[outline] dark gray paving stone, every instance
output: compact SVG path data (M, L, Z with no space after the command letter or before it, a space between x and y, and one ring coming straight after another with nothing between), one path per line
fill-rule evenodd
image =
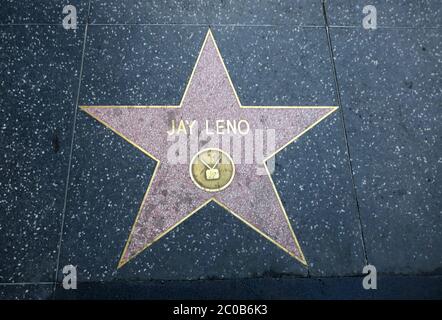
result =
M441 123L442 119L442 83L440 73L442 66L440 55L441 34L439 30L417 30L379 29L374 32L367 32L362 29L332 28L331 33L348 134L356 187L359 199L369 262L377 267L379 272L402 273L441 272L442 258L440 251L442 244L442 190L440 176L442 157L441 141L442 131Z
M69 4L75 6L77 11L77 24L86 23L88 11L88 1L80 0L71 0L67 1L63 0L53 0L36 2L32 0L23 0L19 1L11 0L1 0L0 20L0 24L10 24L41 23L62 24L65 14L63 14L63 7Z
M0 125L0 189L0 282L52 281L53 277L63 202L74 110L78 84L84 28L68 31L59 26L1 26L0 55L1 76L0 107L1 116Z
M285 0L272 1L268 0L225 1L213 0L206 1L190 0L143 1L137 0L121 1L113 0L107 1L91 0L91 23L118 23L185 24L203 24L207 25L226 24L260 25L264 24L281 25L287 24L294 25L324 25L321 0L299 0L295 1Z
M276 161L275 183L279 190L284 204L299 238L300 243L309 264L310 275L315 276L360 274L365 264L363 245L354 193L349 173L348 157L343 136L342 120L337 111L279 154Z
M321 28L302 28L288 26L290 27L216 27L213 32L242 104L248 105L336 105L334 88L333 75L325 30Z
M349 170L348 158L340 116L337 112L278 155L277 160L277 170L274 176L287 211L294 225L310 267L310 273L314 275L336 275L361 273L364 263L364 257L357 211ZM333 74L325 30L315 28L254 28L222 27L215 29L214 34L241 101L245 105L336 105Z
M7 284L9 285L0 284L0 300L46 300L51 298L53 293L54 285L49 283L47 284Z
M56 299L440 299L442 295L442 277L411 276L405 277L379 276L378 281L378 290L363 290L361 277L325 278L281 278L277 279L271 278L228 280L177 281L121 282L91 283L80 283L78 289L68 291L58 287L55 293Z
M364 16L363 9L365 5L375 5L377 12L377 23L378 27L409 27L413 28L420 27L442 27L442 6L440 0L374 0L370 1L360 0L326 0L326 7L328 19L330 25L348 26L356 26L361 27Z
M91 26L89 28L88 47L86 54L81 103L98 105L119 104L145 104L151 101L157 104L178 104L181 98L208 27L146 26ZM215 37L243 104L281 105L295 103L301 105L326 105L335 104L332 72L325 33L323 29L309 28L271 27L252 28L240 27L219 27L213 29Z
M72 180L66 216L60 265L71 264L78 265L80 281L91 281L115 279L187 279L248 277L266 274L306 274L306 270L282 251L215 205L205 208L119 270L116 266L155 164L123 140L80 111L78 118L72 172ZM205 27L131 26L91 26L85 58L81 94L81 104L176 104L180 100L206 31ZM305 103L312 97L313 103L335 104L334 93L330 83L333 70L322 61L328 57L324 30L317 29L297 30L258 28L222 28L213 30L235 84L240 88L241 99L246 103L276 104ZM317 188L331 194L320 199L319 204L329 207L315 212L319 215L329 214L323 221L307 218L314 203L301 213L306 220L298 219L297 203L291 204L290 217L295 219L296 230L302 229L306 250L316 273L353 273L362 268L360 236L357 231L355 205L351 200L351 192L343 148L343 135L339 117L335 117L325 126L314 146L320 146L325 159L316 165L312 154L310 169L322 171L319 176L331 176L326 162L332 160L340 177L331 185ZM261 68L253 68L253 61L257 62L267 61L262 70L275 77L274 81L288 89L286 93L265 77L258 77ZM284 202L290 197L294 187L291 181L284 188L286 171L277 177L283 189ZM293 54L293 44L300 48L310 48L312 62L305 57L299 58ZM256 44L238 54L233 50L240 42ZM350 262L348 266L328 268L329 260ZM320 72L291 61L293 60L316 66ZM331 137L330 146L318 140ZM329 243L331 238L340 238L332 247ZM240 61L247 61L247 73L241 65ZM300 73L306 82L297 82ZM319 222L318 226L309 225L312 221ZM294 70L286 72L287 64ZM277 42L276 36L286 45ZM268 49L273 45L278 51ZM299 90L290 89L290 84ZM334 224L331 228L325 221ZM291 157L298 156L292 152Z
M208 27L158 26L139 26L135 25L121 26L97 26L91 25L88 32L87 49L85 53L84 74L82 85L82 92L80 104L103 105L145 105L151 103L160 105L179 104L180 100L197 57Z

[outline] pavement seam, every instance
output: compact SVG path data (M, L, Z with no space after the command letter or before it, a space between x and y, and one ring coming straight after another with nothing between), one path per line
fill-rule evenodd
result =
M349 167L352 186L353 187L354 197L356 204L358 216L359 227L361 235L361 239L364 255L365 264L368 265L368 257L366 248L366 244L361 216L360 206L356 186L354 179L354 173L350 149L348 139L347 129L345 123L345 116L343 110L339 84L337 74L333 49L329 27L327 14L326 7L326 0L322 0L322 6L323 14L325 21L325 27L329 52L331 60L334 81L335 83L336 97L339 108L339 113L341 116L341 120L344 132L344 138L348 157L348 161Z
M57 247L58 250L57 255L55 272L53 284L54 284L53 291L54 293L56 288L58 275L62 243L64 228L65 215L67 206L67 200L69 189L70 178L72 162L72 158L75 138L76 127L76 123L78 110L81 85L83 71L84 59L87 38L88 28L88 23L86 23L85 28L83 40L82 52L81 59L79 76L77 92L75 105L73 119L72 131L70 148L67 173L65 185L64 201L63 205L61 221L60 232L59 239ZM89 15L90 5L91 1L89 0L88 4L87 21L89 20Z
M292 24L294 25L286 24L222 24L200 23L130 23L77 23L77 26L87 26L85 25L94 26L185 26L208 27L208 26L215 27L276 27L281 28L281 27L308 28L323 28L323 25L314 25ZM381 29L392 30L396 29L401 30L405 29L420 30L433 30L442 29L442 26L421 26L417 27L411 26L380 26L378 25L376 29ZM17 26L63 26L59 23L0 23L0 27ZM361 27L357 25L328 25L329 28L351 28L356 29Z
M99 280L94 280L78 281L77 284L88 284L97 283L101 284L116 283L143 284L150 283L167 283L178 282L182 283L201 282L205 282L209 283L214 282L229 282L250 281L269 280L276 281L319 280L346 279L360 279L364 277L364 274L353 274L355 275L315 276L310 277L304 276L296 276L268 277L232 278L224 279L220 278L216 279L148 279L144 280L134 279L113 279L105 281ZM442 274L404 274L378 273L378 278L387 278L392 279L405 278L403 279L412 278L422 278L429 279L433 278L437 279L442 278ZM35 285L48 285L59 284L56 282L12 282L0 283L0 286L12 286Z

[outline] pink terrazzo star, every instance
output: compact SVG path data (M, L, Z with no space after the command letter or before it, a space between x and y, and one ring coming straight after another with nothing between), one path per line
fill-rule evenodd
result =
M293 231L270 174L257 175L256 164L235 164L236 172L231 184L225 189L217 192L208 192L197 187L191 179L189 172L189 163L181 164L172 164L167 158L169 148L174 141L169 141L167 132L170 128L171 119L195 120L203 124L206 120L229 119L245 119L250 125L250 135L257 130L275 129L276 143L272 150L266 150L264 158L268 159L337 109L331 106L294 107L249 107L241 105L218 50L210 29L207 34L197 62L181 102L179 106L84 106L82 109L142 151L157 161L156 169L142 203L119 263L118 267L122 266L194 213L211 201L215 201L239 219L305 265L306 261ZM221 147L210 142L205 143L204 148Z

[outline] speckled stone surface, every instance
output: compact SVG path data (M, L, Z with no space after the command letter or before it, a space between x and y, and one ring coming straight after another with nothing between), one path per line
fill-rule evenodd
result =
M146 24L192 24L215 25L220 24L251 25L282 25L286 24L297 25L324 25L324 20L322 14L321 0L299 0L295 1L287 0L252 0L240 1L228 0L224 1L212 0L205 1L171 0L157 0L151 1L133 0L123 1L113 0L107 1L91 0L90 22L99 24L108 23L113 24L117 23Z
M379 29L374 32L368 32L362 29L332 28L331 32L336 60L337 70L346 122L355 180L365 234L368 260L384 273L398 273L441 272L442 260L441 248L442 244L442 203L441 172L442 152L441 145L442 97L440 72L442 68L440 53L442 48L441 30Z
M85 53L84 70L84 77L80 105L88 104L93 105L142 105L149 101L154 101L157 105L179 104L191 72L195 63L207 29L206 27L165 26L99 26L89 25L87 48Z
M1 139L0 150L0 213L0 282L53 281L64 197L64 190L68 164L73 117L79 78L84 28L68 32L60 26L1 26L0 31L0 63L1 67L0 92L0 133Z
M1 0L0 20L0 24L62 24L65 16L63 13L64 6L69 5L75 6L77 13L77 24L84 24L87 20L89 1L87 0L71 0L67 1L63 0L54 0L40 1L36 6L36 1L30 0L23 0L19 1L13 0Z
M294 218L294 229L298 231L298 236L305 255L309 260L309 273L313 276L325 275L329 276L359 274L365 264L364 254L360 229L353 189L348 174L348 161L345 145L343 138L342 122L339 114L335 113L323 121L322 125L318 127L278 154L274 177L284 205Z
M46 284L0 284L0 300L44 300L51 299L53 296L54 284L48 283Z
M363 8L367 5L374 5L377 11L377 23L378 27L407 27L411 28L424 27L442 27L442 6L440 0L374 0L370 1L360 0L326 0L327 15L330 25L343 26L355 26L362 27L362 21L364 17Z
M129 231L152 173L154 163L125 141L81 112L78 117L73 163L72 181L73 199L69 198L60 264L77 263L81 269L80 273L90 281L112 279L161 279L236 278L268 273L283 274L306 274L307 270L301 267L289 256L217 205L212 205L202 210L119 270L116 267ZM249 81L273 96L267 100L258 100L261 104L283 101L287 104L291 101L306 103L310 94L321 93L313 103L334 104L334 89L328 84L332 76L332 70L327 68L323 61L329 58L325 35L321 30L311 29L306 30L268 29L221 28L213 30L228 68L232 69L231 75L234 83L238 82L248 103L251 95L245 88L244 81ZM165 103L163 96L155 96L149 89L149 83L169 87L173 83L178 92L184 86L179 80L187 80L203 39L202 27L176 28L151 26L107 27L92 26L90 30L88 48L85 57L81 104L106 104L116 100L118 105L123 103L121 93L112 84L107 88L97 75L116 74L121 68L119 83L133 82L134 73L125 73L123 68L131 62L130 56L114 66L101 59L102 52L95 49L104 45L107 61L125 49L135 34L152 40L148 42L140 41L131 54L135 57L145 56L144 60L134 59L140 78L149 79L141 83L131 103L151 104ZM355 204L352 200L345 154L342 150L343 146L342 125L338 116L329 126L315 128L313 132L325 132L334 137L330 142L331 153L325 157L336 163L341 176L333 186L340 189L322 189L338 198L343 189L350 197L329 211L331 215L341 213L338 217L334 216L332 223L336 228L331 232L327 231L327 226L322 223L306 239L307 245L313 242L322 249L309 250L316 269L319 263L325 271L331 255L337 261L351 249L349 265L335 269L345 273L353 273L361 267L361 246L356 217ZM308 84L303 92L287 90L288 97L279 95L274 99L275 94L266 86L269 82L265 77L249 79L260 72L252 68L250 75L234 68L236 61L241 61L241 56L248 57L251 66L253 58L261 60L263 56L267 56L268 66L263 66L264 71L281 76L280 83L288 87L291 79L297 79L300 73ZM170 57L164 56L164 65L178 65L180 60L191 61L186 75L181 68L170 72L178 72L175 77L168 76L169 72L153 73L148 77L142 76L145 70L150 71L149 56L153 50L156 54L159 41L167 43L169 36L172 40L182 38L175 44L186 56L173 51ZM302 65L292 64L297 68L290 74L278 61L286 51L290 58L293 54L291 47L295 42L297 46L320 48L317 54L310 57L325 70L323 80L319 73L311 72ZM329 238L337 236L338 225L346 225L346 232L340 234L340 241L353 243L341 251L324 246ZM281 43L289 43L274 54L265 45L262 53L258 45L276 37L283 37ZM255 43L247 50L235 55L230 54L238 41ZM100 228L100 221L118 225L113 232L107 228ZM296 222L299 211L292 207L288 215ZM133 157L134 165L122 163L122 154L128 162L128 153ZM327 175L327 167L314 168L323 175ZM112 173L124 164L122 173L115 177ZM293 197L293 190L283 194L283 202L288 197ZM91 212L95 212L94 222L85 222L91 218ZM303 83L292 80L295 87L301 87ZM280 183L285 181L285 177L280 175L276 180ZM103 134L111 140L104 145ZM106 180L100 175L107 168ZM134 176L144 181L135 184ZM176 102L180 100L180 94L175 93ZM164 38L154 37L162 32ZM96 72L87 71L90 65ZM321 254L328 259L318 259ZM112 209L106 204L112 201ZM91 159L98 162L92 166ZM196 40L200 46L193 45ZM88 208L92 202L94 208Z
M224 60L241 101L242 105L337 105L330 57L327 45L327 38L323 28L300 28L291 26L277 27L231 27L225 26L214 28L214 34Z

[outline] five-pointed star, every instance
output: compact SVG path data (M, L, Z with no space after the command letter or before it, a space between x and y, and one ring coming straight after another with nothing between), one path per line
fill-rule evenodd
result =
M118 267L122 266L208 203L214 201L266 238L304 264L307 264L266 165L267 175L257 175L256 164L237 164L235 175L229 187L217 192L209 192L197 187L193 182L189 173L189 164L170 164L167 158L168 151L172 143L168 137L171 119L182 120L195 120L204 124L206 120L229 119L246 119L250 125L250 134L256 130L275 129L275 147L271 150L267 150L263 158L267 160L338 108L331 106L242 106L237 95L210 29L207 34L180 104L176 106L82 106L83 110L158 162L121 257ZM209 141L203 148L216 147Z

